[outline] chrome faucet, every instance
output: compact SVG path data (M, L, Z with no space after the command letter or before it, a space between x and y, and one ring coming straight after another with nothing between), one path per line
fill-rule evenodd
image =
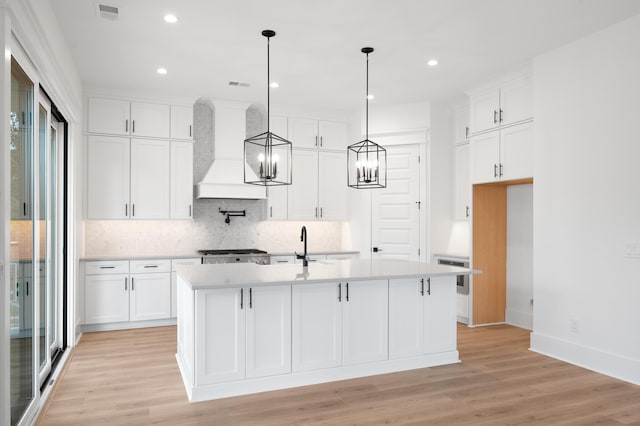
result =
M306 226L302 226L300 240L304 242L304 254L300 255L296 253L296 258L298 259L302 259L303 261L303 267L307 267L308 266L307 245L307 235Z

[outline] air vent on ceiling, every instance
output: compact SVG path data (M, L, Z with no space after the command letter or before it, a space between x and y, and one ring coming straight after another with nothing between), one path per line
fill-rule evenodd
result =
M228 85L230 86L239 87L249 87L250 85L249 83L243 82L233 81L229 81Z
M111 21L117 21L119 17L119 11L118 7L102 4L97 3L97 12L99 17L106 20Z

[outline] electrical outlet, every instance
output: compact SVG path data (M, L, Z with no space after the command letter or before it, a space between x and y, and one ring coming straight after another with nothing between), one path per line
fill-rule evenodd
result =
M574 333L578 333L578 321L575 319L571 319L570 322L570 331Z
M640 243L627 243L625 246L625 252L624 257L629 258L640 258Z

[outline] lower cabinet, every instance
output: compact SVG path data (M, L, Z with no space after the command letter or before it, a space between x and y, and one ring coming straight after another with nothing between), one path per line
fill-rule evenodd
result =
M171 282L169 273L144 273L144 274L131 274L130 299L130 308L129 321L153 320L169 318L171 314Z
M87 275L85 278L85 324L96 324L129 321L129 274L106 274L104 275Z
M201 385L283 374L291 372L291 285L276 286L201 290L196 292L196 328L195 332L197 345L195 357L196 385Z
M292 363L294 372L318 369L385 360L388 358L387 348L388 328L388 295L387 280L294 285L292 291Z
M456 350L456 286L451 281L451 277L433 277L425 278L393 279L389 281L389 355L390 359L404 358L424 354L431 354Z

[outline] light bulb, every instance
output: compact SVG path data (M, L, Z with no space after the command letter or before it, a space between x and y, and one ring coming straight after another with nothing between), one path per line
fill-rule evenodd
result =
M276 163L279 159L279 158L278 154L273 154L272 157L272 163Z
M260 161L261 163L265 161L264 160L265 158L263 153L260 153L258 156L259 163Z

